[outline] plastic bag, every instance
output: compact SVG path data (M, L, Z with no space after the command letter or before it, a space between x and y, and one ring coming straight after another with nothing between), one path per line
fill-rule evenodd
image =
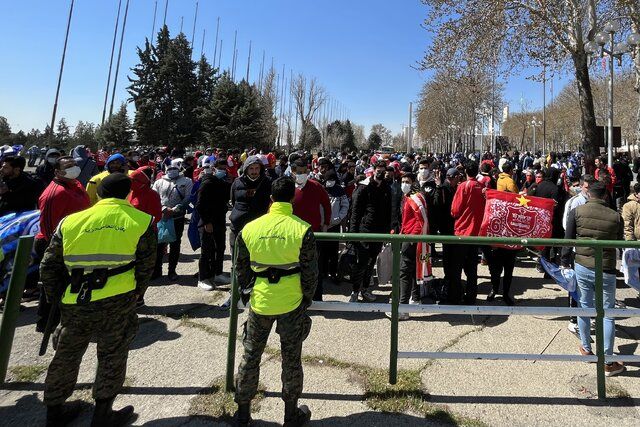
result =
M162 219L157 223L158 231L158 243L171 243L177 241L176 235L173 218L169 218L167 219Z

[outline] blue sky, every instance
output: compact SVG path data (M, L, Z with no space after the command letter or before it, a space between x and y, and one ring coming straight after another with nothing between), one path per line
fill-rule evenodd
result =
M217 16L221 19L220 36L223 40L222 66L227 67L231 60L234 29L238 29L239 69L245 71L249 41L253 43L251 80L257 78L263 49L269 63L272 56L277 70L285 69L316 77L332 96L348 109L352 120L365 126L367 134L372 124L380 122L396 133L408 119L408 102L417 100L417 94L428 75L411 68L422 56L429 41L427 32L419 26L427 12L419 0L322 0L200 0L195 45L199 55L203 32L206 28L205 53L210 59L213 55ZM50 120L69 4L69 0L1 0L0 4L2 52L3 61L0 67L0 114L7 117L14 130L41 128ZM57 117L65 117L71 126L79 120L100 122L118 0L76 0ZM155 0L131 0L116 96L116 106L127 97L125 89L130 68L138 62L135 50L151 34ZM542 93L541 85L515 76L506 85L506 99L517 111L523 93L533 109L541 105ZM196 0L169 0L167 23L172 33L177 34L184 16L184 32L191 38ZM157 28L162 22L165 0L158 0Z

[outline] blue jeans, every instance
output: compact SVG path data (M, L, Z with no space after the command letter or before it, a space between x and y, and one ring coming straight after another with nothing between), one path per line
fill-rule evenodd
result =
M577 263L575 263L575 269L580 298L580 308L595 308L595 270L587 268ZM615 307L616 275L603 272L603 303L604 309L611 309ZM615 334L615 326L614 319L609 317L604 317L604 345L605 355L613 355L613 351ZM578 317L578 321L579 331L583 349L587 351L592 351L590 340L590 317Z

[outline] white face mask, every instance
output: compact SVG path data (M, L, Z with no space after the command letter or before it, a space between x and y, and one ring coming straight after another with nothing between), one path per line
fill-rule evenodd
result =
M326 183L326 187L329 188L331 188L335 186L336 182L334 181L327 181Z
M401 189L403 193L405 195L409 193L411 189L411 184L407 183L402 183L401 185Z
M298 187L302 187L307 183L309 176L309 174L307 173L305 174L296 174L295 179L296 183Z
M64 172L65 172L64 177L70 179L75 179L79 176L81 172L81 168L77 165L70 168L65 169Z
M423 180L427 180L425 179L429 178L429 172L431 172L427 169L419 169L419 177Z
M48 157L47 160L48 163L52 165L54 165L56 163L57 159L57 157Z
M179 176L180 172L178 169L171 169L167 170L167 177L170 179L175 179Z
M132 161L137 162L141 159L140 158L139 156L132 156Z

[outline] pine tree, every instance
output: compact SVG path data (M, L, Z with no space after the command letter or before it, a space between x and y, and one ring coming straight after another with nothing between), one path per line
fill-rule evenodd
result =
M108 146L121 148L125 148L129 147L129 142L133 136L132 126L128 117L127 112L126 104L122 103L117 113L112 116L97 132L97 139L101 146Z
M93 123L87 122L79 121L74 131L73 140L75 146L83 145L92 149L97 149L96 128Z
M313 123L307 123L303 125L303 129L299 141L299 148L305 150L311 150L321 146L322 142L322 137L319 131Z
M57 128L56 126L55 141L56 145L60 147L66 147L70 141L71 135L70 130L64 118L61 118L58 123Z
M0 143L1 145L8 144L11 142L10 141L12 133L11 128L6 118L2 116L0 116Z

